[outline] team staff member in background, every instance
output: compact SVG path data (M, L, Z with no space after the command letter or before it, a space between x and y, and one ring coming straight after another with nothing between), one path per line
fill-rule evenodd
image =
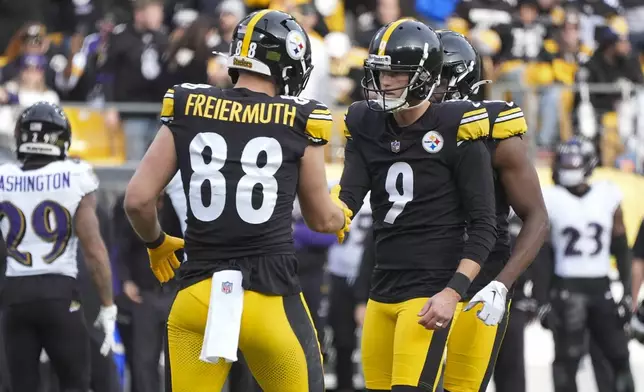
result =
M552 308L549 320L555 342L555 359L553 363L553 376L555 392L575 392L578 367L581 357L586 351L586 341L587 331L606 357L613 371L613 389L617 392L634 392L635 388L630 368L628 341L618 309L629 305L626 294L621 305L616 304L611 294L609 275L611 266L610 255L615 255L625 294L630 292L630 281L627 269L632 262L626 237L621 206L622 193L616 185L606 181L587 183L598 158L590 141L574 139L558 146L552 170L555 185L542 190L551 221L551 236L549 244L552 250L540 252L544 259L539 261L542 268L550 267L549 298ZM580 262L585 267L579 268Z
M61 108L50 103L40 102L27 108L18 119L15 130L18 164L6 163L0 167L0 229L7 242L6 278L2 294L4 344L9 368L11 390L17 392L32 392L38 389L41 350L45 350L56 370L62 390L88 391L90 382L90 357L89 338L82 311L78 284L77 247L79 241L93 281L98 288L101 304L95 323L103 329L106 335L100 350L106 357L112 348L117 310L112 297L112 278L107 251L101 236L96 214L96 193L98 181L89 164L66 158L72 137L70 124Z
M489 132L488 116L469 101L453 101L431 105L429 100L440 81L440 73L443 63L443 47L437 34L423 23L403 18L380 29L371 42L363 83L366 96L372 95L377 99L357 102L348 109L345 120L345 164L340 184L335 190L354 213L359 211L369 190L373 216L376 262L362 336L362 362L367 390L411 391L437 388L447 337L460 312L467 290L496 241L493 180L489 154L482 140ZM463 239L466 228L469 239Z
M541 194L538 175L529 157L527 144L523 139L527 126L522 110L512 103L501 101L483 101L477 102L489 123L489 131L485 140L492 159L496 200L496 220L498 236L495 246L480 272L468 290L469 303L453 327L447 346L447 358L444 378L445 390L451 392L464 392L485 390L492 376L496 359L507 325L509 315L506 296L520 276L533 261L546 236L548 223L547 213ZM450 100L467 99L477 93L480 86L489 81L481 81L481 63L479 55L465 37L458 33L441 29L438 33L445 50L444 63L442 72L444 96L436 98ZM511 253L511 248L509 227L510 205L522 219L524 223L519 232L514 249Z
M161 117L163 124L127 188L125 206L130 221L149 249L152 270L161 282L170 280L179 264L173 252L183 246L183 241L162 232L156 215L155 200L179 169L188 202L186 245L187 261L181 265L181 289L175 298L168 321L168 374L172 390L177 392L221 389L239 347L264 392L323 392L324 384L320 350L313 325L301 293L292 236L292 212L296 191L306 221L315 231L335 233L343 240L352 213L338 200L328 195L323 146L328 140L332 125L331 113L323 103L298 98L310 74L310 44L305 32L289 14L265 10L248 15L237 27L228 64L235 89L220 89L207 85L182 84L168 90L164 99ZM223 324L220 312L235 312Z

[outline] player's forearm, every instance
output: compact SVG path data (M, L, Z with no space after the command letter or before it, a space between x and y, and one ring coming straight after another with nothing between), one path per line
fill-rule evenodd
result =
M101 302L103 306L111 306L113 303L113 287L112 275L108 255L104 245L98 246L100 245L93 244L91 249L84 250L84 254L89 273L97 289Z
M644 259L637 258L633 260L632 267L632 298L635 304L637 301L641 287L644 282Z
M158 239L161 233L161 229L157 214L156 201L157 199L145 202L139 202L133 197L126 196L124 203L124 208L129 221L136 233L141 238L143 242L150 243Z
M548 217L545 210L538 209L532 213L522 217L523 225L519 233L512 253L506 265L495 279L502 283L509 289L523 272L529 267L536 257L539 251L542 247L548 233Z
M460 262L454 275L448 284L446 289L455 291L453 292L458 295L460 301L464 297L469 287L480 271L481 267L479 262L464 257Z

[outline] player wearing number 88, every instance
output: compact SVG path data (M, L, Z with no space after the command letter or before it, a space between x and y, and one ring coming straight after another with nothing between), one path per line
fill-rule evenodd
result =
M2 294L4 342L7 356L12 390L18 392L32 392L39 388L40 350L46 350L64 390L88 390L90 377L89 356L89 338L80 304L78 283L77 246L79 241L100 296L102 305L97 321L106 333L102 354L107 355L112 347L116 315L116 308L113 303L111 274L107 252L101 236L96 215L96 199L94 193L98 187L98 181L91 167L86 163L66 158L71 139L71 127L62 109L50 103L40 102L26 109L18 119L15 131L18 163L0 164L0 230L7 248L6 280Z
M183 245L181 240L163 235L156 220L155 199L179 169L188 208L185 238L186 260L180 268L181 289L175 298L167 324L169 376L173 392L220 391L239 347L262 390L269 392L321 392L324 388L321 356L315 331L300 289L292 235L292 211L296 193L307 224L317 231L336 233L341 239L347 230L351 213L341 202L330 197L325 172L323 145L328 141L332 125L331 113L325 105L317 101L298 98L312 69L309 38L292 17L282 12L264 10L248 15L236 28L231 46L230 73L236 85L231 89L221 89L207 85L182 84L169 89L164 98L161 118L163 125L128 186L125 207L133 227L149 247L151 268L162 283L171 278L178 263L173 251Z
M593 146L589 141L575 138L558 146L553 165L553 178L555 185L544 189L543 193L551 224L550 237L546 247L540 254L543 258L535 263L542 268L551 267L549 286L551 312L545 317L545 324L552 330L555 343L555 359L553 363L553 379L556 392L577 391L575 379L581 357L586 351L586 330L612 366L616 392L634 392L634 387L629 362L628 340L624 330L624 322L629 320L630 315L619 316L618 307L611 294L609 274L611 267L610 253L615 256L625 294L620 307L630 310L630 266L631 260L621 208L622 193L616 185L606 181L587 182L597 161Z
M371 192L370 200L373 217L376 265L362 333L362 365L367 389L396 391L435 390L438 384L446 342L454 320L458 317L467 288L479 271L496 239L493 178L489 154L482 140L490 133L487 113L472 102L460 101L430 104L429 99L439 82L443 59L443 47L436 33L420 22L402 19L381 28L372 40L365 66L364 90L377 99L355 103L348 109L345 120L345 165L341 180L340 197L354 213L360 209L367 192Z

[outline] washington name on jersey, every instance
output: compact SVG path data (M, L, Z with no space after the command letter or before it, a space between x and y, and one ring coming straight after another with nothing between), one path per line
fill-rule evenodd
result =
M586 194L579 196L574 195L561 186L552 186L543 190L544 199L551 223L551 243L554 250L555 275L564 278L595 278L608 276L611 268L610 255L610 246L613 228L614 215L622 200L622 194L617 185L607 181L592 183L590 190Z
M77 238L73 230L73 219L80 202L84 196L98 189L98 180L90 165L84 162L71 160L63 160L50 163L38 169L26 170L14 163L0 165L0 229L6 242L8 257L6 276L12 277L54 274L76 278L78 272L77 263Z
M294 254L292 235L292 207L296 193L299 174L299 162L307 146L327 144L332 126L332 117L327 107L317 101L285 96L272 97L245 89L221 89L207 85L182 84L169 89L164 97L161 119L174 135L178 165L187 202L187 226L185 234L186 268L192 265L257 256Z

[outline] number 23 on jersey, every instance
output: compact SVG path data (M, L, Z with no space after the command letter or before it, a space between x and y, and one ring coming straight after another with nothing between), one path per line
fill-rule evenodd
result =
M277 201L278 183L275 175L282 165L283 159L282 147L276 139L269 137L257 137L250 140L242 149L240 162L244 175L237 181L235 196L235 207L240 218L245 222L251 224L261 224L267 222L273 214ZM193 172L190 178L188 198L193 217L203 222L211 222L220 217L224 210L226 202L226 183L233 179L227 179L221 171L229 159L228 145L225 140L220 134L212 132L204 132L196 135L189 146L190 165ZM253 207L253 192L261 185L262 201L258 208ZM202 190L205 186L210 192L210 200L204 200ZM266 163L261 166L258 161L262 152L266 158Z

